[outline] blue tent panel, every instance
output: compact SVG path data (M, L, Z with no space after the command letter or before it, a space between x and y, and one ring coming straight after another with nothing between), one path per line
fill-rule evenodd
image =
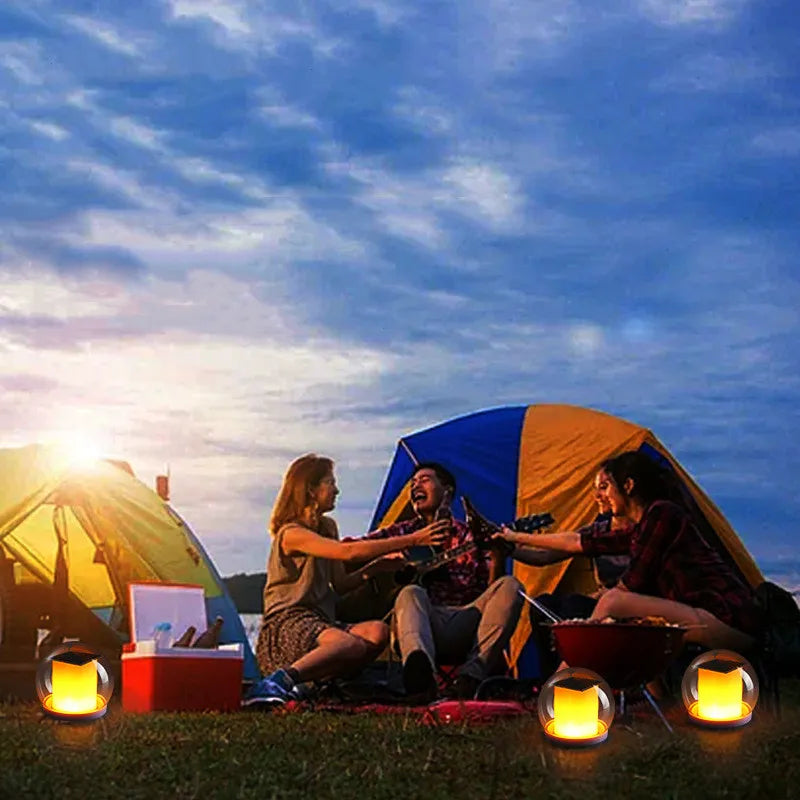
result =
M521 432L527 406L515 406L481 411L451 420L405 437L396 451L373 521L373 528L378 524L411 475L415 462L438 461L452 471L457 480L457 495L466 494L484 515L497 522L509 522L515 518L517 495L517 482ZM453 506L457 516L464 516L460 503L456 501Z

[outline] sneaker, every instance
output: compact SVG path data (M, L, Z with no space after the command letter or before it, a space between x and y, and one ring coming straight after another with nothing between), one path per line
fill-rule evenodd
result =
M268 679L277 684L291 696L290 699L298 699L301 693L299 687L284 669L279 669L268 676Z
M410 696L436 694L436 684L431 663L427 655L421 650L414 650L407 658L403 666L403 681L406 693Z
M270 675L261 679L253 685L242 702L242 707L249 707L259 705L276 705L299 699L297 688L284 670L280 669Z

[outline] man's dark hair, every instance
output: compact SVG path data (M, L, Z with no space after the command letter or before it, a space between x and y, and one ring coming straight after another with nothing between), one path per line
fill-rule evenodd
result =
M438 462L430 461L426 461L416 465L413 471L412 476L416 474L423 469L429 469L433 470L442 484L450 487L453 494L455 494L456 488L456 480L454 476L448 469Z

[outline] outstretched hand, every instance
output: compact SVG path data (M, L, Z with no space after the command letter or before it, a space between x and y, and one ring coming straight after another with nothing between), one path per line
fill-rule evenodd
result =
M502 532L513 533L510 529L503 527L503 529L492 534L489 543L489 548L501 556L509 556L515 551L515 545L506 534Z
M502 543L514 543L515 532L506 526L502 526L500 530L492 534L491 540L493 544L502 545Z
M414 545L424 545L433 546L445 544L449 538L449 533L451 525L451 520L443 519L445 520L437 520L424 527L410 536L409 539L413 539Z

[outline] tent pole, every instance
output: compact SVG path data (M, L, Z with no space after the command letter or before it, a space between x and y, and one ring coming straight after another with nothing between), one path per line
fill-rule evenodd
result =
M420 462L416 457L407 444L404 439L400 438L399 441L399 445L404 449L406 453L409 457L414 467L418 466Z

